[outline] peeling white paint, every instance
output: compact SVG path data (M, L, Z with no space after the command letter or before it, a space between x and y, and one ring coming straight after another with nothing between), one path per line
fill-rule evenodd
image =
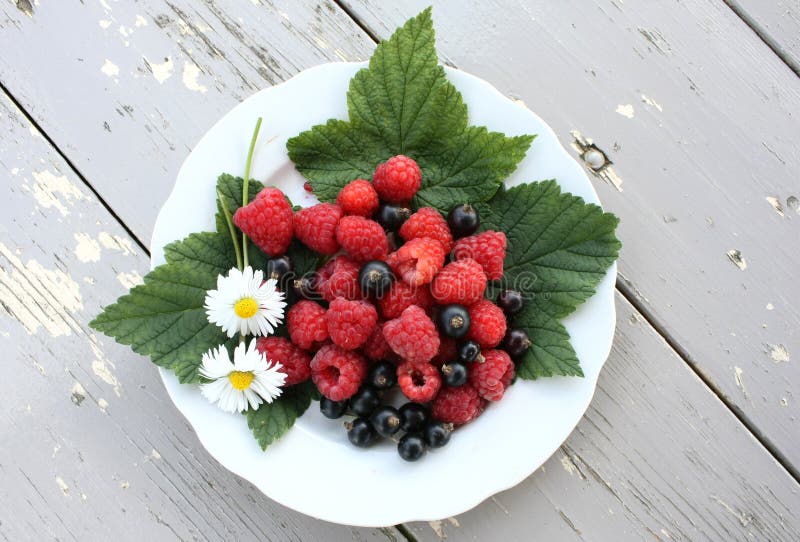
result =
M126 288L130 289L134 287L143 283L143 279L136 270L129 273L122 272L118 273L117 278L121 285Z
M321 37L317 36L314 36L313 39L317 46L321 48L322 49L326 49L329 47L328 43L324 41Z
M782 397L780 401L781 406L783 407L787 407L788 405L788 400L786 397Z
M502 505L497 499L495 496L490 497L490 499L494 502L496 506L508 516L510 516L510 514L509 510Z
M782 204L779 198L772 196L766 196L765 198L768 203L772 206L779 215L779 216L784 217L784 212Z
M160 453L155 449L153 448L151 452L150 457L155 460L161 459L162 457Z
M172 74L174 67L174 65L171 57L166 57L164 62L160 63L151 62L145 58L145 59L150 67L154 77L159 84L163 84Z
M747 397L747 392L744 385L743 380L743 374L744 372L742 368L735 366L734 369L734 374L736 386L741 390L743 394Z
M19 168L15 167L10 170L11 174L17 176L20 170L19 169Z
M87 394L85 389L80 383L76 381L70 390L71 399L74 404L78 406L85 400Z
M135 255L136 253L130 240L126 238L111 234L107 232L100 232L98 235L98 240L103 248L112 250L121 251L125 255Z
M134 26L137 27L141 27L146 26L148 25L148 21L141 15L137 14L135 20Z
M460 526L460 524L458 520L454 517L451 517L447 518L447 520L450 524L457 528L461 527Z
M659 112L663 112L663 110L662 106L653 99L649 97L644 94L641 94L641 98L642 102L652 107L656 108Z
M109 28L112 23L112 21L107 19L102 19L98 21L99 26L103 29L105 29Z
M119 67L110 60L106 58L103 65L101 68L101 72L110 77L114 77L118 76L120 72Z
M56 476L56 483L61 491L62 491L63 495L68 497L69 495L69 488L67 484L65 482L60 476Z
M53 449L53 452L51 458L55 458L55 457L61 448L61 446L60 444L56 444Z
M442 539L447 538L443 528L441 520L428 521L428 526L432 529L438 538Z
M774 310L774 305L771 303L767 303L766 308L766 310L770 311Z
M578 473L579 477L582 477L577 467L568 455L564 455L561 459L562 468L572 476L576 473Z
M740 251L736 249L733 249L726 252L727 257L729 258L731 262L735 264L739 269L743 271L747 269L747 264L745 259Z
M769 354L772 360L776 363L782 363L790 361L790 353L782 343L777 345L770 345L770 350Z
M96 358L92 363L92 370L95 375L108 384L113 387L114 392L119 398L121 395L119 382L109 368L114 367L113 363L108 360L101 349L98 341L96 335L92 334L89 337L89 344Z
M47 375L44 367L35 360L33 360L33 364L35 368L39 371L41 375L46 377Z
M101 5L106 12L110 12L113 10L112 9L106 0L99 0L100 5Z
M109 403L103 398L99 398L97 402L97 404L100 409L103 413L106 413L107 407L108 409Z
M184 64L182 80L185 87L190 90L204 93L208 90L206 87L198 83L198 77L201 72L198 66L191 62L187 61Z
M9 248L0 242L0 261L6 260L0 268L0 300L8 313L20 323L29 334L35 334L41 326L53 337L70 335L73 331L80 334L83 330L71 314L83 309L83 302L78 284L67 274L59 269L51 270L32 260L24 264Z
M183 19L179 18L177 22L178 22L179 31L181 35L189 35L193 36L195 33L191 26L184 21Z
M616 106L615 112L629 119L633 118L635 114L633 104L620 104Z
M121 489L128 489L130 486L129 482L125 481L123 481L119 483Z
M79 200L88 199L75 184L69 181L65 175L58 176L47 170L31 173L36 181L31 190L32 194L39 205L45 208L55 207L63 217L70 213L67 206L71 206L74 202Z
M96 262L100 260L101 251L99 243L88 234L86 233L75 233L74 237L77 243L74 252L79 261L83 262L83 263Z

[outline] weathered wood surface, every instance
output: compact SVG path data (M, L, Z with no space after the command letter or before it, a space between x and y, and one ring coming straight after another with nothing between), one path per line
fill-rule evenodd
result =
M789 280L797 264L797 219L786 201L796 187L787 174L799 162L791 137L798 90L774 56L723 5L684 3L671 12L633 3L590 3L489 3L471 6L478 12L464 17L455 2L435 6L442 57L487 79L541 113L567 144L577 128L611 155L626 192L597 183L605 204L623 217L623 269L642 308L756 428L791 456L796 443L795 360L772 363L782 350L761 351L761 341L797 352L797 282ZM13 371L0 387L12 400L0 429L0 535L11 540L48 537L106 539L123 531L163 539L215 538L324 540L401 538L396 530L346 529L306 518L274 503L209 459L167 397L152 366L126 349L88 332L86 321L148 268L146 257L67 166L5 100L1 109L0 171L12 189L3 204L0 334L14 356ZM108 2L44 3L27 15L25 1L0 6L0 49L0 79L129 227L147 242L156 213L186 152L214 120L246 95L326 59L364 59L375 45L335 4L306 2ZM529 480L453 520L410 526L420 539L481 540L491 539L636 540L642 539L793 540L800 528L797 484L747 432L633 308L619 297L620 320L616 345L589 413L559 454ZM381 36L424 5L405 3L402 12L357 4L349 6L370 29ZM749 266L742 273L725 258L726 250L741 249ZM783 217L764 200L766 194L781 198ZM730 59L730 43L742 49ZM687 244L677 257L675 243Z
M658 2L605 0L562 2L498 0L467 4L453 0L433 3L440 57L493 83L500 91L523 100L552 126L565 145L573 144L575 130L592 139L615 163L603 178L621 183L621 192L610 182L594 178L604 206L619 215L623 250L619 265L624 290L716 390L797 473L800 468L800 364L796 363L800 348L800 283L795 278L800 265L799 149L794 139L800 128L800 80L722 1L688 0L666 8ZM426 0L397 3L348 0L350 11L376 36L386 37L397 25L430 3ZM738 267L729 256L742 255Z
M796 73L800 76L800 2L796 0L724 0L727 4L739 14L776 52Z
M4 187L2 232L0 236L0 339L4 354L4 376L0 381L0 394L4 398L0 426L0 539L12 541L43 540L372 540L395 541L403 538L397 530L349 528L314 520L271 501L250 484L225 470L203 450L189 425L169 399L154 367L145 359L91 331L86 324L104 305L121 294L149 270L149 259L5 96L0 95L0 178Z

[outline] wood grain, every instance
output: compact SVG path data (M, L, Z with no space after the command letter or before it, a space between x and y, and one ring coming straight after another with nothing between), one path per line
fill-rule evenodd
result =
M106 304L121 294L149 270L149 259L6 97L0 94L0 177L7 188L2 202L3 226L0 235L0 341L4 354L4 376L0 381L0 394L4 399L0 420L0 539L11 540L201 540L404 540L396 529L363 529L334 525L309 518L271 501L249 483L231 474L208 455L167 395L154 366L125 347L91 331L86 323Z
M763 449L630 304L617 295L617 330L613 350L600 376L598 387L589 409L569 439L541 469L518 486L487 500L472 511L442 522L411 524L412 533L421 541L435 541L446 535L448 540L495 540L527 542L531 540L634 541L648 540L789 541L800 538L800 486Z
M666 9L654 2L603 0L572 2L493 0L474 5L453 1L433 2L440 58L492 82L501 92L523 101L550 124L567 147L573 145L576 131L605 151L614 164L593 179L605 207L622 217L619 232L623 245L620 266L622 288L679 349L681 354L797 474L800 465L800 400L800 304L800 283L794 278L800 265L797 172L800 168L800 151L793 138L800 128L800 79L722 2L687 0ZM422 0L394 3L354 0L346 5L373 34L383 37L430 2ZM731 256L740 253L745 261L737 266Z
M800 2L796 0L774 0L766 2L757 0L723 0L743 19L796 73L800 76Z
M0 49L15 53L0 55L0 80L142 241L149 242L156 213L169 193L181 163L197 140L225 113L256 90L279 83L306 67L326 62L367 58L374 44L339 8L329 2L209 0L149 0L137 2L92 0L83 3L47 2L33 6L31 16L8 1L0 4Z

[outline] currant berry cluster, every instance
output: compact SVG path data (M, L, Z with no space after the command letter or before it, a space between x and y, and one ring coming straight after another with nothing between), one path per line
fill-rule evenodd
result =
M424 181L416 161L400 154L377 166L371 180L357 179L343 187L334 203L323 203L293 212L289 239L275 239L275 232L287 231L285 225L264 230L259 220L237 220L237 225L271 256L266 272L299 299L287 312L288 340L278 346L265 343L262 352L282 363L293 384L310 377L323 397L319 405L324 415L335 420L347 414L356 417L346 423L348 440L357 446L366 447L383 438L398 439L399 456L410 461L418 460L429 449L446 445L454 428L478 417L489 402L499 401L515 376L515 362L532 344L523 329L510 329L507 321L524 308L522 293L504 289L494 301L486 296L488 282L502 279L507 240L504 232L482 230L479 209L468 203L457 205L445 217L436 209L424 206L413 211L409 205ZM291 261L284 253L293 237L328 259L312 274L295 279ZM267 198L258 197L239 212L246 216L284 216L279 198L272 194ZM398 409L384 401L397 388L408 402Z

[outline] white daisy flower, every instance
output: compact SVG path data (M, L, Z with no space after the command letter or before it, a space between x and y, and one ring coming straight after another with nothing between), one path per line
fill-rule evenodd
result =
M253 339L248 346L241 342L234 350L233 362L230 361L229 354L225 345L210 350L203 355L200 374L211 381L200 386L202 394L211 402L217 404L222 410L230 413L241 412L249 407L256 411L262 402L272 403L274 399L280 396L287 375L279 371L282 367L281 363L268 361L265 356L256 349L257 340Z
M219 275L217 281L217 289L208 291L205 300L205 307L209 322L220 326L231 338L238 332L243 335L268 335L274 332L275 328L283 319L285 305L284 294L276 290L277 281L273 278L263 282L263 274L261 270L255 271L248 265L243 271L233 267L226 276Z

